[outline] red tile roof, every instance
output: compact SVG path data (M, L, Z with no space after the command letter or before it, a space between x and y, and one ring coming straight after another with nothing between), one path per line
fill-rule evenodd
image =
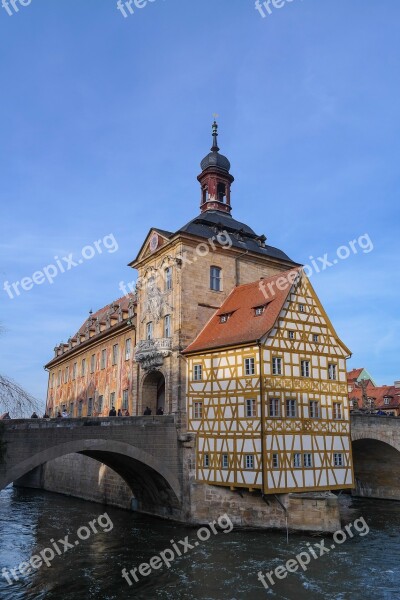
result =
M106 317L108 312L112 306L116 307L115 312L121 307L123 311L127 311L131 300L136 300L135 294L131 293L127 295L120 298L116 300L104 307L100 309L88 317L84 322L76 334L72 337L76 338L79 334L84 334L85 332L89 317L92 316L93 326L98 317L100 322L105 322Z
M364 369L362 368L358 369L354 369L351 371L347 373L347 381L349 382L353 382L357 381L360 375Z
M383 386L375 387L371 384L370 386L367 385L366 391L368 398L373 398L374 402L375 408L381 408L382 410L399 407L400 403L400 388L396 388L395 386ZM362 387L357 387L349 393L350 400L357 399L359 408L362 408ZM390 400L389 404L385 404L384 400L387 396Z
M193 342L183 352L188 353L228 346L239 345L256 342L272 329L280 313L294 281L302 269L296 268L252 283L239 286L233 289L220 308L211 318ZM255 316L255 308L265 306L264 312L259 316ZM225 314L230 315L226 323L220 323L220 317Z

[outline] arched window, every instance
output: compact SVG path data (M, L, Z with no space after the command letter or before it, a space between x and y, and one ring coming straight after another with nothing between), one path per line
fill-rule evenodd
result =
M217 190L217 197L218 201L223 202L225 201L226 195L226 185L223 183L218 183Z

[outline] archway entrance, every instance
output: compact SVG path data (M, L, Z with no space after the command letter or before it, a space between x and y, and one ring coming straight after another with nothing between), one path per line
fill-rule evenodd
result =
M367 497L400 500L400 487L398 475L397 476L400 455L399 451L387 443L376 439L367 438L357 440L352 443L355 479L357 488L353 491L353 495Z
M142 415L147 406L152 410L152 416L156 414L158 409L161 407L166 414L165 399L165 379L163 374L157 370L147 375L142 384Z

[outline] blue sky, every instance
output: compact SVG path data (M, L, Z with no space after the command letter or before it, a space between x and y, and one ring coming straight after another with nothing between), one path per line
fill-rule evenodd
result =
M199 192L197 177L201 158L209 151L212 113L219 113L221 151L230 158L235 182L233 188L233 213L298 262L309 263L309 256L335 258L336 249L367 234L374 250L354 253L311 279L341 338L354 351L349 367L365 366L381 384L400 379L399 248L400 127L399 114L400 81L398 29L400 6L397 0L365 0L339 1L292 0L262 19L251 0L156 0L124 19L114 0L34 0L11 16L0 7L1 130L0 319L6 331L0 340L0 370L44 400L48 381L43 366L52 356L54 346L75 332L92 307L93 311L120 297L119 282L132 280L135 274L125 265L133 259L151 225L174 231L198 214ZM80 255L81 249L111 233L118 244L118 251L99 254L55 278L11 299L3 288L5 282L17 282L54 262L54 256Z

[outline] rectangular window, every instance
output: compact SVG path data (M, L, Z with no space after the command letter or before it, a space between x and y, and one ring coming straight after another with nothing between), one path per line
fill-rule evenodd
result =
M295 337L295 332L290 330L288 332L288 338L290 339L294 339Z
M92 416L93 410L93 398L89 398L88 400L87 411L87 416Z
M52 384L51 382L51 387L54 388L55 379L55 375L53 371L51 379Z
M279 468L279 455L277 454L272 454L272 467L275 469Z
M202 365L194 365L193 372L193 377L194 381L198 381L202 380Z
M205 468L208 468L210 464L209 455L210 454L205 454L203 459L203 463Z
M164 338L170 338L171 336L171 315L166 315L164 318Z
M260 316L264 313L265 307L266 306L259 306L261 307L256 307L255 310L255 316Z
M295 399L287 399L286 402L286 416L289 418L293 418L297 416L297 408L296 404L297 404Z
M336 380L337 378L336 364L329 364L328 367L328 376L329 380Z
M113 393L110 393L110 408L113 407L115 407L115 392L111 392Z
M91 357L90 366L90 372L94 374L95 368L96 355L94 353Z
M69 404L69 417L72 418L74 417L74 402L71 401Z
M250 455L245 455L245 468L248 469L254 469L254 455L252 454L248 454Z
M228 320L230 315L228 314L224 314L220 316L220 323L226 323Z
M74 362L73 367L72 375L72 379L75 380L77 375L77 362Z
M312 468L312 454L310 453L305 453L303 456L303 463L305 468Z
M245 375L247 376L256 374L255 373L255 359L253 358L246 358L245 361Z
M86 370L86 359L84 358L82 359L81 368L81 376L85 376Z
M100 395L98 398L98 413L101 414L102 414L104 406L104 400L103 395Z
M193 418L196 419L201 419L203 415L203 403L201 402L194 402L193 414Z
M58 373L57 381L57 385L60 386L61 384L61 370L59 370Z
M222 460L221 465L222 463L222 469L228 469L229 465L229 458L228 454L223 454L222 456Z
M343 466L343 454L341 453L334 453L334 466L339 467Z
M148 340L152 340L153 338L153 324L152 322L148 322L146 328L146 339Z
M118 344L116 344L114 345L113 346L112 361L112 365L116 365L118 361L118 348L119 348Z
M221 291L221 268L215 266L211 266L210 271L210 289L214 291Z
M282 358L278 357L273 357L272 362L272 369L273 375L281 375L282 373Z
M246 399L246 417L252 418L250 417L256 417L256 400L254 399Z
M318 334L313 334L313 342L317 343L319 342L319 338Z
M341 403L334 402L333 405L333 419L337 420L341 420L342 418L342 407Z
M78 418L81 418L82 416L83 402L81 399L78 404Z
M309 404L309 412L310 418L319 418L319 402L317 401L310 401Z
M167 267L164 272L165 276L165 290L168 291L172 289L172 267Z
M131 351L132 343L131 338L127 338L125 342L125 360L130 360L131 358Z
M298 308L299 312L304 313L305 311L305 305L300 303L298 306Z
M126 411L127 409L128 411L128 389L124 389L126 390L123 390L123 394L122 409Z
M69 379L69 367L68 365L65 369L64 382L65 383L67 383Z
M293 467L296 468L301 468L302 465L301 460L301 455L300 453L296 453L294 454L293 455Z
M107 349L103 349L101 353L101 368L102 370L106 368L107 364Z
M301 363L301 376L304 377L310 377L310 362L307 360L302 360Z
M270 398L269 401L269 416L272 417L280 417L280 400L277 398Z

